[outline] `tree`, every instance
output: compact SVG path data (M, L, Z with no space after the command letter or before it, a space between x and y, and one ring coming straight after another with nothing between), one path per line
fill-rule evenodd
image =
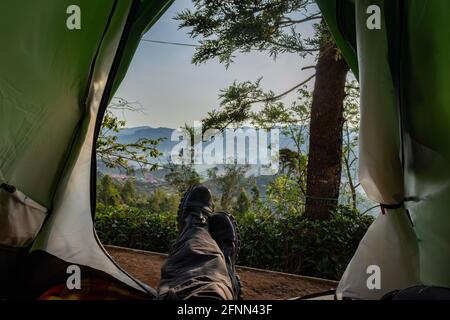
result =
M302 214L302 200L303 202L301 190L300 188L299 190L296 180L294 180L285 175L278 175L276 179L269 183L267 190L267 199L265 205L269 210L270 212L279 216L286 216L293 215L297 216Z
M252 207L255 209L258 209L262 204L262 202L260 196L260 192L257 184L255 180L253 180L250 190L251 194Z
M167 167L170 171L165 177L167 181L177 192L180 196L184 194L191 186L199 184L201 182L201 178L199 174L195 170L191 164L184 165L179 165L169 164Z
M316 69L316 74L311 75L283 93L265 92L260 87L261 78L255 82L235 83L220 94L221 101L220 105L221 109L211 112L203 122L203 129L223 129L233 125L240 125L254 118L253 106L262 106L266 111L271 112L284 107L280 99L289 94L295 92L316 77L311 113L310 139L306 194L307 199L306 215L311 218L327 218L336 207L339 194L342 139L342 119L345 79L349 68L340 56L322 19L320 11L312 0L242 0L238 1L200 0L193 0L195 11L184 10L175 17L180 21L180 28L191 28L190 35L194 38L201 38L200 44L193 57L193 63L197 64L216 58L228 67L233 61L235 52L247 53L254 50L268 53L275 59L279 54L290 53L298 54L301 59L319 52L317 67L307 67ZM303 24L310 24L318 21L315 37L310 38L301 34L298 27Z
M361 185L358 181L356 164L358 160L357 150L358 144L358 135L360 118L359 107L359 87L355 81L348 84L346 88L346 98L344 102L344 120L343 143L342 159L345 179L341 188L344 197L348 196L349 200L345 199L352 206L355 211L358 207L357 188Z
M345 60L339 57L339 53L335 44L330 35L327 31L322 31L323 39L316 69L316 78L311 111L307 185L307 195L305 212L307 217L312 218L326 219L337 208L339 196L341 176L342 144L342 136L344 120L343 113L343 101L345 97L345 89L346 79L349 67ZM330 76L333 78L331 82Z
M252 184L252 177L245 177L248 169L246 166L236 165L226 165L221 173L217 167L209 170L208 171L209 184L212 185L213 189L217 189L220 196L218 200L218 209L226 211L231 211L237 207L237 198L242 195L242 190L249 188Z
M120 142L118 134L125 128L126 124L125 120L120 120L114 115L113 110L126 111L139 111L139 104L130 102L122 98L115 97L112 101L107 110L104 117L100 134L97 141L97 156L106 167L111 168L117 168L129 171L133 168L131 165L138 165L141 169L146 168L150 168L150 170L155 170L159 167L159 163L151 160L163 155L157 148L162 139L150 139L142 138L132 143L126 143Z
M118 187L115 183L110 175L103 175L100 180L100 185L98 191L98 201L103 204L113 206L117 206L121 204L121 199Z
M148 200L148 210L153 213L176 213L177 211L180 200L180 197L172 193L167 192L167 191L160 187L157 187L151 194Z
M251 202L247 192L244 188L242 188L236 202L235 212L242 214L247 213L250 209L252 205L251 206Z
M135 181L132 179L127 179L124 184L121 190L121 196L123 203L124 203L131 206L135 205L137 200L137 194Z
M273 93L262 93L266 98L265 106L258 112L253 112L253 124L260 128L270 129L274 127L280 128L282 134L290 139L294 143L293 147L281 149L279 153L280 172L297 181L297 186L300 190L304 199L307 195L306 190L307 164L308 158L306 146L311 111L312 95L305 85L297 89L298 98L288 107L283 103L271 98Z

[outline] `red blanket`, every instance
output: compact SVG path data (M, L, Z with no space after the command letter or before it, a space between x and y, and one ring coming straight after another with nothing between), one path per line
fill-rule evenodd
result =
M105 280L93 278L86 278L81 281L81 289L77 290L69 290L65 284L58 285L48 290L48 291L38 298L38 300L148 300L149 296L133 292L121 285Z

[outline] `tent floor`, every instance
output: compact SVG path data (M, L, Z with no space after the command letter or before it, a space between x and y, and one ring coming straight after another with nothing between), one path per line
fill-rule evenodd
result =
M243 267L237 268L244 285L245 300L264 300L287 299L328 291L336 288L338 282L327 280L300 276ZM120 265L133 276L156 289L160 278L160 269L167 255L145 251L112 246L105 246L106 249L116 262Z

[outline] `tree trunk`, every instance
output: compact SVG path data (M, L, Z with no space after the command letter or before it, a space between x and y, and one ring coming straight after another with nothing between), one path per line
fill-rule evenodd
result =
M341 177L342 135L344 119L343 114L343 101L345 97L345 84L349 67L343 58L338 58L336 45L333 43L322 46L316 68L316 77L311 111L309 152L307 172L307 195L305 213L309 219L327 219L332 211L337 208Z

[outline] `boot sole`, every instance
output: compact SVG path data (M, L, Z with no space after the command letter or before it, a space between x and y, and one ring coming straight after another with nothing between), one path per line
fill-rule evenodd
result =
M241 240L240 231L235 217L231 214L229 214L230 218L232 221L235 227L237 239L236 242L236 251L235 260L234 262L236 263L240 253L241 244ZM235 271L235 276L237 281L238 287L238 291L237 298L238 300L242 300L244 299L244 295L242 282L240 277Z
M233 256L233 265L236 263L239 256L241 244L241 240L240 231L235 217L231 214L227 212L220 212L226 214L230 219L234 226L234 227L236 234L236 239L234 243L235 243L236 252ZM244 295L242 282L239 275L234 271L235 276L238 286L237 300L242 300L244 299Z
M183 194L182 198L178 207L177 214L178 228L179 234L182 230L181 226L183 219L184 208L187 201L189 195L193 190L196 186L197 185L193 185Z

